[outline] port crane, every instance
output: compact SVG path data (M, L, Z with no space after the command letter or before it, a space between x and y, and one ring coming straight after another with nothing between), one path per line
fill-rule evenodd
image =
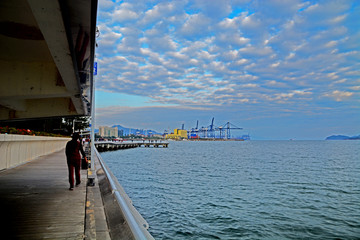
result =
M199 131L198 126L199 122L197 119L196 127L191 129L189 132L188 130L189 138L198 138L198 133Z
M215 133L214 122L214 118L213 116L211 123L211 125L209 127L209 137L211 138L215 138Z
M229 122L225 123L225 124L218 127L217 128L214 124L214 117L213 117L210 125L206 127L200 127L202 128L198 129L198 120L196 129L192 129L191 133L198 133L200 136L200 133L203 137L204 138L216 138L217 132L219 132L218 136L219 136L220 139L230 139L231 137L231 130L241 130L244 128L241 128Z
M229 122L228 122L222 126L219 127L215 130L218 130L220 133L220 138L230 139L231 137L231 129L236 130L234 129L240 130L244 129L236 126L237 125L232 124Z
M215 138L215 133L216 127L214 127L214 117L213 117L210 125L206 127L202 127L199 131L201 132L204 138Z

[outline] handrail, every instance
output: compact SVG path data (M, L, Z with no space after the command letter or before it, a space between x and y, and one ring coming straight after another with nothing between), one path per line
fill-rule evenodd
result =
M136 240L148 240L146 239L152 240L154 239L151 235L147 230L149 226L146 221L135 208L132 204L131 199L127 195L124 190L121 186L116 178L112 173L103 160L100 155L96 148L94 150L105 173L109 181L112 191L115 196L118 203L127 222Z

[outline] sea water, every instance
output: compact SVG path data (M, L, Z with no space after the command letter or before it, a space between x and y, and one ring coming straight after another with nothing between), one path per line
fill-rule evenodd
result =
M184 141L170 143L168 148L140 148L101 153L102 157L132 200L134 205L150 225L149 232L157 239L360 239L360 141L249 141L207 142Z

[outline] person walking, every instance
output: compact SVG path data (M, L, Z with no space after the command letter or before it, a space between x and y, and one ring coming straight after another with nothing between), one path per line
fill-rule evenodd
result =
M74 188L74 169L75 171L76 186L78 186L81 182L80 176L81 158L80 153L84 158L87 163L87 159L85 155L81 141L79 141L80 137L79 133L73 133L72 138L72 140L67 143L66 148L67 165L68 165L69 180L70 186L69 190L73 190Z

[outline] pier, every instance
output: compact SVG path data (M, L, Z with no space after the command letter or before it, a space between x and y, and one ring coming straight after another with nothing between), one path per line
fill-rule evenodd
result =
M110 151L133 148L142 147L152 147L157 148L161 147L163 148L167 148L169 144L169 142L165 141L151 141L145 140L143 141L135 141L117 142L103 141L95 142L95 146L99 152Z
M167 142L143 142L145 143L141 143L140 142L139 147L156 147L154 148L162 147L167 148L169 143Z

